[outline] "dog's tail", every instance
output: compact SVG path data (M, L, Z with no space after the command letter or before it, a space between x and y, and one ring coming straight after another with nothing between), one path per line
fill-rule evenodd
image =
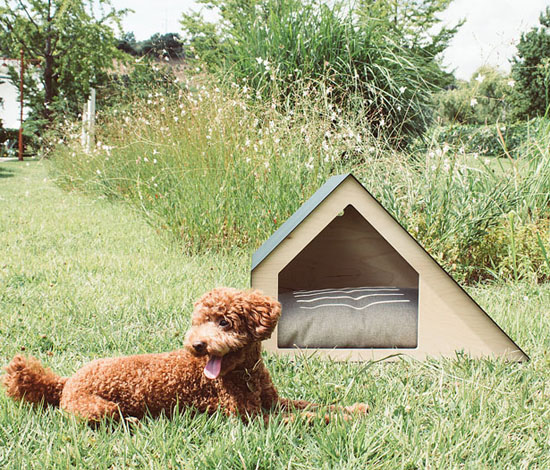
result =
M49 369L44 368L38 360L32 357L26 358L20 355L16 355L5 369L7 374L1 377L1 381L5 388L7 395L16 400L23 400L35 404L43 402L53 406L58 406L60 401L62 391L68 378L58 376Z

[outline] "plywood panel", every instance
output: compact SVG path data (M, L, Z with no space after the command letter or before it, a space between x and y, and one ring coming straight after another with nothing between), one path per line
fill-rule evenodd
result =
M384 260L393 265L389 272L394 272L401 261L397 261L393 249L411 269L419 275L419 304L418 347L414 349L324 350L307 351L339 360L360 360L379 359L399 353L420 359L430 356L454 356L459 349L475 357L488 356L500 356L515 360L529 359L508 336L492 320L443 270L355 179L351 176L346 179L252 271L252 285L277 298L279 290L279 275L338 215L344 208L351 204L356 210L389 244L392 250L388 250L374 237L372 242L379 247L373 251L380 254L380 260L366 260L371 266L379 267L379 273L384 271ZM325 270L330 263L342 264L338 256L331 253L329 238L315 243L312 256L308 257L309 267L293 266L292 275L283 278L285 289L301 282L298 277L315 275L316 269ZM279 349L276 342L277 331L270 340L266 341L266 349L292 355L305 353L294 349ZM361 271L351 267L345 275L350 279L363 279ZM345 225L339 229L351 242L356 236ZM371 233L354 239L368 241ZM357 253L368 255L368 248L359 249ZM345 251L347 257L353 250ZM403 279L412 279L408 274Z
M399 254L366 220L352 205L345 207L344 212L329 223L279 274L279 292L295 290L374 286L391 286L411 288L418 288L418 274Z

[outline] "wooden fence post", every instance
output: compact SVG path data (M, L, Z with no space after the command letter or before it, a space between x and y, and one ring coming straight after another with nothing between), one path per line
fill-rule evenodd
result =
M94 143L95 125L96 96L96 92L95 88L90 88L90 95L88 101L84 106L82 116L82 127L81 144L85 147L87 152L91 152Z
M23 87L24 85L24 51L21 47L20 54L20 125L18 139L18 160L23 162L23 121L24 99L23 100L24 93Z

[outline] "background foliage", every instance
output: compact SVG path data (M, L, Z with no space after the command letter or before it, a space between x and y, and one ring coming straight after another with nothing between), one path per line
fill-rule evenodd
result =
M117 44L117 48L128 54L139 57L148 56L151 58L158 58L166 60L182 59L186 56L181 36L177 33L168 33L164 34L156 33L146 40L137 42L134 33L129 32L122 35Z
M104 83L107 77L107 70L112 67L114 58L119 56L113 29L124 12L113 8L109 0L23 0L19 1L3 0L3 5L0 9L0 35L4 54L14 57L19 57L19 52L22 47L28 59L38 59L40 65L31 67L32 72L26 74L25 85L26 104L31 110L31 119L49 123L53 121L56 114L64 116L76 116L87 98L90 88ZM12 77L13 83L18 83L18 74L13 70ZM99 4L99 14L95 14Z
M436 94L435 99L436 114L441 122L445 124L457 124L486 125L492 123L501 123L510 121L511 107L509 99L515 85L514 81L496 68L488 66L483 66L474 73L468 82L458 81L447 89Z
M545 121L532 126L530 140L514 153L518 160L504 165L479 154L471 156L462 148L433 142L423 150L412 153L393 150L370 133L354 113L341 114L334 120L321 93L316 100L310 95L286 108L283 102L273 107L271 103L250 103L247 89L235 86L229 91L201 82L189 82L177 96L155 91L150 98L132 102L132 108L102 117L98 146L89 155L82 155L77 133L56 151L55 164L60 184L69 189L76 188L126 201L141 211L154 226L173 235L190 254L212 250L225 252L238 247L254 249L267 238L331 175L352 171L381 202L456 278L471 282L512 276L540 281L550 278L550 269L545 246L549 243L548 210L550 202L550 125ZM510 265L511 252L516 261Z
M112 72L101 86L97 90L97 105L107 113L116 113L132 106L136 100L151 101L153 91L157 93L161 92L167 96L177 95L180 90L175 68L162 62L155 61L147 56L138 59L128 61L123 65L119 65L118 70Z
M416 151L427 151L434 142L441 147L450 146L456 151L468 154L489 156L501 158L521 158L524 152L540 134L540 130L548 125L546 119L539 118L529 121L521 121L513 124L497 123L487 125L459 124L449 124L445 126L437 126L432 128L419 139L414 142L410 149Z
M512 76L517 84L513 98L514 117L518 119L527 119L539 116L547 116L550 99L550 6L539 15L540 27L535 27L530 31L521 35L517 48L517 56L513 59Z
M423 14L416 17L409 16L392 1L364 2L355 7L340 1L329 3L315 0L209 1L200 2L218 11L221 18L218 24L206 23L198 14L184 15L182 23L195 53L208 64L211 70L227 74L255 90L257 96L268 100L275 96L286 96L291 101L297 99L307 86L325 90L326 99L335 105L365 115L374 134L382 134L398 144L423 131L429 121L429 106L432 92L449 82L449 75L442 70L435 55L445 48L457 28L443 28L439 34L427 37L424 26L438 24L435 14L450 2L428 0L412 2L426 7Z

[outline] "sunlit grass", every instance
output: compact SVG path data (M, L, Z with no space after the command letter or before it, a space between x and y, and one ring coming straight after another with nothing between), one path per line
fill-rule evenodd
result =
M56 409L36 409L11 401L0 391L0 467L8 469L82 469L136 468L166 469L305 468L335 469L522 468L546 469L550 467L549 440L546 430L550 417L550 353L550 286L516 284L471 288L470 293L531 357L530 363L512 364L497 360L472 360L459 354L457 358L419 362L404 358L392 364L338 363L312 358L289 359L266 355L266 362L282 395L325 403L367 402L373 407L369 417L349 423L283 423L276 415L268 427L258 421L245 426L237 419L184 412L172 418L146 419L138 426L104 425L95 430ZM193 301L203 292L217 285L248 286L250 249L223 254L185 255L179 245L155 230L124 204L108 202L105 198L63 192L50 182L43 163L22 164L0 164L0 201L0 235L3 244L0 268L0 348L3 365L16 353L32 354L61 374L69 374L90 359L114 355L164 351L181 347Z

